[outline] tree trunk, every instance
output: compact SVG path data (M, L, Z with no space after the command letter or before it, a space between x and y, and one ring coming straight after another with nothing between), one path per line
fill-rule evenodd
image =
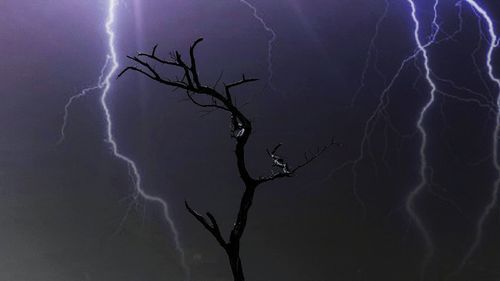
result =
M238 244L237 249L231 249L227 251L227 253L231 268L233 276L234 281L244 281L244 275L241 260L239 254L239 246Z
M240 255L240 240L245 230L249 211L252 204L255 192L256 186L252 183L246 183L246 188L242 197L240 205L240 209L235 223L233 229L231 233L229 242L226 247L226 251L230 264L233 275L234 281L244 281L244 275Z

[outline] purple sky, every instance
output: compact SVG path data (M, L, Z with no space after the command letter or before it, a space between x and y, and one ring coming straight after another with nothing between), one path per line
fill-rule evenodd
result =
M244 240L242 254L248 281L407 281L418 279L423 252L422 239L404 209L404 198L417 182L419 136L414 134L417 113L429 88L414 65L404 71L392 91L388 111L391 122L376 125L371 146L373 161L368 157L359 164L357 189L366 206L366 216L353 194L353 176L349 167L332 174L333 169L358 156L365 122L374 109L383 88L403 58L413 50L412 26L406 1L389 0L390 7L379 33L364 87L353 107L348 106L358 87L370 40L384 7L384 0L251 0L277 36L273 50L274 92L267 87L267 42L269 36L245 5L236 0L121 0L116 15L117 49L121 67L128 64L125 57L159 44L158 53L166 56L171 49L184 52L198 36L206 39L198 48L200 72L207 83L214 82L223 70L225 82L238 79L242 73L262 79L259 83L241 90L237 96L254 122L255 134L248 148L250 170L265 173L269 168L264 149L282 141L289 161L300 160L304 151L324 143L334 136L345 145L331 152L293 178L259 189ZM95 84L105 57L107 39L104 30L108 1L44 0L0 0L0 210L0 281L89 281L182 280L183 276L167 225L163 223L158 208L149 204L133 210L120 228L120 222L127 211L131 188L126 166L112 157L104 141L104 125L97 92L78 101L71 109L65 142L57 147L65 102L81 89ZM110 102L116 135L122 151L137 162L147 190L168 200L193 272L193 281L230 281L230 273L224 254L214 241L183 208L184 198L201 211L213 211L225 231L230 228L242 187L235 170L227 115L216 113L206 116L179 94L132 73L113 81ZM493 118L484 108L439 97L426 124L431 132L429 152L435 180L418 202L418 210L435 238L436 252L425 280L440 280L454 270L473 238L475 222L488 199L495 174L489 159ZM464 29L454 39L431 48L431 63L439 77L446 77L487 97L498 92L490 82L482 83L470 55L478 45L478 24L469 7L464 5ZM454 280L498 281L500 264L498 210L487 222L482 247ZM458 23L456 3L442 1L440 21L445 32L454 32ZM433 0L417 1L424 32L429 31ZM478 68L485 78L484 58L486 41L477 50ZM500 19L500 7L492 1L484 1L495 19ZM444 84L439 85L443 91L464 94Z

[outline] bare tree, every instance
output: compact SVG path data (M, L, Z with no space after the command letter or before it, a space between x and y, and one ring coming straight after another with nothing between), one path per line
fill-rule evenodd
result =
M176 51L171 53L169 59L160 58L156 53L157 45L153 48L151 53L139 53L135 56L126 56L137 64L126 68L117 76L120 77L129 70L138 72L161 84L185 91L187 98L194 104L200 107L227 112L230 117L231 127L231 136L235 141L235 152L237 169L245 188L241 200L238 213L228 239L225 239L219 227L216 219L210 212L206 212L206 218L191 208L186 200L185 204L186 208L216 240L226 252L235 281L244 281L244 276L240 254L240 241L244 233L247 224L248 214L251 207L255 192L259 185L279 179L294 176L298 170L308 165L333 145L338 145L332 140L329 144L318 148L313 152L305 153L303 162L297 166L291 167L285 159L278 155L278 151L282 144L278 144L271 150L266 150L274 167L269 175L257 177L251 175L246 167L245 154L245 147L253 131L252 122L235 103L232 96L232 90L238 87L259 80L252 78L247 78L243 74L241 80L223 85L223 90L217 90L218 81L212 86L207 86L202 83L198 71L194 52L196 47L204 39L200 38L193 43L189 51L189 63L185 62L180 53ZM150 62L158 63L169 66L181 71L182 76L174 79L165 78L157 72Z

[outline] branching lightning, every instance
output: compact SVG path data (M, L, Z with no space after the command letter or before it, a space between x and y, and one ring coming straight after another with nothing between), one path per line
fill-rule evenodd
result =
M492 161L497 173L496 179L494 182L491 197L480 216L477 222L475 236L473 243L467 251L460 265L460 270L467 263L479 246L481 242L485 222L491 212L497 204L500 187L500 174L499 151L500 118L500 79L494 75L494 70L492 61L493 53L500 43L495 31L493 21L486 10L473 0L465 0L473 9L487 24L489 39L489 45L486 57L486 63L488 71L488 75L491 81L496 84L498 90L496 106L495 126L492 137Z
M435 0L433 7L433 14L431 30L426 42L422 42L421 27L421 23L417 16L417 8L414 0L407 0L411 10L411 19L414 25L413 32L413 38L416 45L415 49L410 55L403 59L396 71L380 94L378 105L366 121L362 138L359 156L354 160L346 163L339 168L335 169L334 171L351 164L351 172L353 176L353 188L355 196L365 212L365 205L358 194L357 187L357 172L358 166L365 157L367 148L372 159L374 158L369 149L370 145L370 139L374 132L376 125L381 118L388 122L390 128L397 132L397 131L392 125L386 109L389 102L389 94L400 75L405 68L410 62L415 61L415 65L420 72L415 60L422 55L424 70L422 74L430 88L429 95L425 103L419 113L416 125L417 132L420 136L421 140L418 152L420 161L418 173L419 177L419 183L411 190L406 199L405 208L411 219L415 224L424 241L425 247L425 255L422 263L421 278L424 278L426 269L431 260L434 253L434 245L429 231L415 209L415 202L420 194L430 182L428 173L431 169L428 163L426 152L428 144L427 132L424 125L425 117L435 100L435 96L438 92L436 84L433 79L433 72L430 67L430 61L428 53L428 47L439 42L436 38L441 31L438 14L439 0ZM375 26L375 32L370 42L367 58L362 73L361 82L359 87L354 94L353 103L363 87L370 56L374 47L374 43L379 32L379 27L386 16L389 5L388 1L385 1L385 9L383 13L379 18ZM456 32L442 40L450 40L456 33Z
M359 164L369 155L373 161L374 156L370 149L370 140L375 130L376 124L382 119L389 124L389 128L393 129L386 109L389 102L389 94L402 72L411 61L415 61L415 66L427 83L430 89L428 97L419 112L416 124L416 128L421 140L418 151L419 158L418 183L407 196L405 208L423 239L425 246L425 253L421 270L421 280L425 277L426 270L434 254L434 244L430 232L416 210L415 205L420 194L429 186L434 185L430 174L432 170L427 158L428 133L425 127L426 116L435 101L436 95L440 94L444 97L460 101L473 103L496 114L496 125L493 135L493 163L497 173L497 177L494 183L491 198L477 222L475 239L462 261L461 266L462 268L477 249L481 241L485 221L497 203L500 190L500 171L498 139L500 132L500 79L494 76L492 58L494 50L499 44L499 40L495 32L493 22L486 11L474 0L457 1L459 24L458 29L450 34L441 30L438 14L439 0L434 1L430 35L426 36L422 35L421 23L417 15L417 6L415 0L406 0L411 10L411 19L414 25L413 32L413 37L416 47L413 53L402 60L401 64L380 94L378 105L366 121L361 142L360 153L356 159L345 163L331 172L335 172L347 166L351 166L351 172L353 176L353 190L356 198L365 211L365 206L357 191L357 172ZM429 47L435 44L439 44L452 39L462 31L463 20L462 15L462 1L471 5L476 15L487 23L488 30L487 34L489 45L486 62L488 69L488 75L490 80L495 83L499 90L496 102L490 101L481 94L465 87L457 85L454 81L442 78L435 74L430 66ZM379 26L386 16L389 2L385 1L385 9L375 25L375 32L371 39L364 67L362 71L360 84L353 97L352 106L365 85L365 79L374 47L374 43L379 32ZM461 97L438 89L437 82L447 84L456 90L468 93L469 97ZM416 61L420 56L423 60L423 69L421 70ZM437 39L440 33L446 34L443 38ZM474 64L478 67L474 59Z
M376 39L378 38L381 25L385 19L389 10L389 0L385 0L385 4L384 11L378 19L375 25L375 29L373 34L370 40L364 65L362 70L360 82L359 86L354 94L351 103L352 107L356 101L358 96L365 87L366 80L366 76L369 69L373 54L376 50Z
M486 220L497 205L500 192L500 154L499 150L500 126L500 78L495 76L495 71L492 60L495 49L499 46L500 42L495 30L494 22L486 10L475 0L460 0L455 4L459 9L459 28L454 32L446 33L441 29L438 10L441 0L434 0L430 34L426 35L422 34L422 24L417 14L417 0L405 0L408 4L413 25L412 34L415 47L400 63L394 74L387 79L385 87L381 92L375 109L368 118L365 124L361 141L360 153L357 158L346 163L332 172L351 165L353 179L353 193L365 212L365 205L357 191L357 175L360 163L368 156L374 160L374 156L370 150L371 146L370 140L374 133L377 123L382 119L389 123L386 127L397 131L392 125L387 110L389 103L389 94L405 68L412 62L425 80L429 88L422 106L419 110L415 126L415 132L420 138L418 150L419 163L418 172L418 182L406 196L405 209L421 236L426 249L421 266L421 279L425 278L426 270L432 260L435 250L431 233L416 208L417 201L426 188L434 185L432 177L432 168L429 162L427 152L429 144L428 131L425 126L427 115L435 102L437 95L465 102L470 102L494 112L496 120L492 136L492 159L496 174L489 200L482 211L477 221L473 241L461 261L458 271L462 269L472 257L480 246ZM473 90L459 85L452 80L439 77L431 67L429 47L452 39L462 31L462 2L469 4L480 22L485 24L487 31L480 30L481 35L489 43L486 56L486 62L488 77L498 90L496 98L492 96L488 98ZM115 20L115 11L119 0L109 0L109 7L105 27L108 38L107 55L96 85L85 89L70 98L64 108L64 117L60 132L59 144L64 141L70 107L75 101L95 91L101 91L100 104L104 112L106 127L106 141L115 157L127 165L135 192L133 196L134 200L142 199L160 205L164 218L172 230L174 243L187 279L190 280L190 270L185 259L185 253L179 241L179 234L170 215L167 202L159 197L151 195L143 189L141 175L136 163L129 157L121 153L113 132L112 115L108 106L112 77L116 74L119 64L116 53L114 24ZM257 8L246 0L239 1L252 10L253 16L270 36L267 42L267 60L268 84L271 89L277 91L273 84L273 47L276 40L276 33L259 14ZM365 86L365 81L376 47L376 42L381 24L386 18L389 8L389 0L384 0L386 7L376 23L374 33L369 43L366 60L361 74L360 83L353 96L352 106ZM466 97L456 96L439 89L444 84L471 95ZM474 65L479 69L474 56L479 49L479 44L472 54ZM445 34L443 38L439 39L439 34ZM485 85L485 80L480 77Z
M365 218L366 214L366 207L364 202L358 192L357 185L358 178L357 177L357 168L360 163L365 157L365 149L369 142L370 137L373 131L374 125L377 122L383 107L385 107L386 100L386 95L389 91L407 62L405 61L394 75L386 88L382 92L379 99L379 102L374 112L370 116L364 126L364 133L361 141L360 154L356 159L347 162L334 170L330 173L329 177L335 172L345 167L350 165L353 178L353 195L360 206L362 210L362 217ZM370 62L372 61L373 54L376 50L376 40L379 35L379 32L381 25L385 19L389 10L389 1L385 0L385 7L383 12L377 20L373 34L370 40L365 61L361 75L360 83L353 96L351 103L351 107L354 105L359 95L365 86L366 76L370 66Z
M246 0L240 0L241 3L245 5L252 10L253 16L256 20L260 22L265 31L271 35L267 43L267 65L268 77L267 81L269 86L273 91L277 91L277 90L272 81L274 76L273 67L273 49L274 43L277 37L275 32L266 22L259 14L257 8Z
M427 135L422 123L428 109L434 101L434 96L437 88L431 78L432 71L429 67L429 61L427 53L427 48L436 42L436 37L440 30L440 26L438 23L438 10L439 0L435 0L433 7L434 14L432 21L432 30L427 43L423 44L420 38L420 23L416 15L416 7L413 1L408 1L412 9L412 19L414 23L414 39L416 44L416 48L410 55L403 59L396 71L380 94L378 103L375 109L366 121L360 147L360 153L357 158L344 164L338 168L333 170L331 174L336 171L350 165L353 178L353 191L356 199L362 208L364 218L366 211L366 207L357 190L357 173L358 167L361 162L366 156L366 150L368 147L368 153L373 160L373 156L369 150L370 140L374 132L376 125L381 118L390 123L390 119L386 111L387 106L389 102L389 94L402 72L408 64L416 59L421 53L424 58L425 76L431 87L430 99L422 109L419 119L417 123L417 128L422 137L422 143L420 151L421 163L420 173L422 186L418 185L416 189L411 192L408 198L407 210L424 237L425 243L432 249L431 239L421 220L415 212L413 208L413 201L416 196L426 184L427 180L427 176L423 173L427 168L427 163L425 153ZM365 77L369 65L371 54L375 47L375 41L378 36L380 27L388 12L389 6L389 2L385 0L385 7L375 26L375 31L370 41L367 57L362 73L360 85L354 94L351 105L354 103L365 84ZM391 130L398 131L390 124Z
M426 269L434 255L434 245L429 231L415 209L415 203L418 197L427 186L433 184L429 174L432 170L429 164L426 152L428 144L428 134L424 124L426 115L434 103L437 94L464 102L471 102L496 114L496 124L492 137L492 156L493 164L497 172L490 199L481 214L477 222L474 241L466 253L460 265L460 269L464 266L480 245L485 222L489 215L497 204L500 191L500 160L498 139L500 134L500 78L495 76L492 60L494 51L500 43L494 27L493 21L486 10L474 0L457 1L456 5L458 9L459 26L457 30L443 38L438 40L438 35L441 31L438 15L439 0L434 1L431 35L427 36L427 42L422 42L421 23L417 15L417 8L415 0L406 0L411 8L411 18L414 24L413 35L417 47L414 53L405 58L380 95L378 105L366 122L363 137L361 143L361 153L355 160L348 162L333 171L336 171L348 165L352 165L351 170L353 177L353 187L357 200L360 198L356 191L357 173L357 167L365 157L365 149L370 146L370 139L375 129L375 125L380 118L384 118L386 122L390 122L385 111L389 100L388 94L399 76L408 63L422 55L424 72L416 65L430 88L429 96L419 113L416 125L417 131L422 139L419 148L419 155L420 163L418 172L419 182L406 197L406 210L415 224L423 238L426 251L422 265L421 278L424 278ZM481 37L485 37L489 44L486 59L489 80L493 82L498 89L496 102L490 101L481 94L467 88L458 85L452 80L440 78L431 70L428 48L432 45L453 39L462 29L463 20L462 15L462 2L469 3L477 17L485 22L488 30L485 36L480 28ZM375 39L378 33L380 24L386 15L388 2L386 1L386 8L376 25L375 33L370 42L367 58L362 73L361 82L353 97L353 104L363 86ZM470 97L461 97L439 90L435 81L447 84L457 90L469 93ZM479 68L473 53L473 62L477 69ZM478 46L473 52L478 52ZM364 208L364 203L360 202Z
M421 142L419 150L420 164L419 173L420 181L416 187L409 193L406 203L406 210L415 223L424 240L426 252L422 266L421 278L424 277L426 267L427 267L434 253L434 246L429 232L414 207L415 201L419 195L428 184L428 171L429 167L426 153L428 142L427 132L423 124L427 113L434 102L437 88L431 76L431 72L429 64L429 58L427 48L434 40L439 28L436 22L437 20L437 5L438 1L435 2L434 9L435 14L433 22L434 29L433 34L429 43L425 44L422 43L420 37L420 23L417 17L416 5L413 0L407 0L407 1L411 8L411 17L414 23L414 38L419 50L423 57L425 72L425 78L431 89L429 95L429 97L419 114L417 122L417 128L421 137Z
M104 113L106 128L106 141L110 146L113 156L126 164L128 168L132 183L134 187L134 200L141 198L152 203L155 203L161 206L163 216L172 231L175 248L178 253L180 258L180 262L186 276L186 280L190 280L190 269L186 263L185 252L181 245L179 238L179 234L172 218L169 213L168 203L163 199L150 194L145 191L142 186L142 178L135 162L130 158L120 152L117 142L113 134L113 124L111 112L108 106L108 102L111 86L111 80L115 75L119 67L115 44L115 32L114 28L116 8L118 4L118 0L109 0L105 29L108 40L107 43L107 58L105 63L101 70L101 74L96 85L86 89L71 97L65 106L65 111L63 124L61 128L61 136L59 142L64 141L69 109L73 102L95 90L101 90L100 103Z
M110 56L107 56L106 61L101 70L101 73L99 77L96 85L86 88L77 94L70 97L64 107L63 123L60 130L60 137L57 144L61 144L65 139L65 133L68 122L68 117L70 108L74 102L81 98L82 98L94 91L103 89L104 85L103 81L106 70L110 61Z

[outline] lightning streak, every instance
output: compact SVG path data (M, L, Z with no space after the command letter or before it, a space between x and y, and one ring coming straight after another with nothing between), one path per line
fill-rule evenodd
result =
M246 0L240 0L241 3L245 5L252 10L253 16L256 20L260 22L265 31L271 35L267 43L268 46L267 51L267 60L268 80L268 84L272 91L278 91L272 82L274 74L273 69L273 47L277 36L275 32L265 21L259 14L257 8Z
M70 108L74 102L96 90L100 90L104 87L103 80L105 73L104 73L108 65L111 58L107 55L106 61L101 70L101 73L98 79L97 84L91 87L86 88L77 94L70 97L64 107L63 123L60 130L60 137L57 144L61 144L65 139L65 133L68 122L68 117Z
M380 27L382 23L385 19L389 10L389 0L385 0L385 4L384 11L378 19L375 25L375 29L373 34L370 40L367 52L367 57L366 55L364 66L361 74L360 83L356 91L353 96L351 103L351 108L356 101L358 96L361 92L365 86L366 81L366 76L369 69L370 63L372 59L372 55L376 50L376 39L378 38L379 34Z
M415 24L414 37L417 46L413 52L402 60L396 71L380 94L377 106L365 123L363 134L360 147L360 153L356 159L347 162L332 171L329 176L335 172L347 166L351 166L351 172L353 176L353 192L356 199L362 208L363 214L363 218L366 214L366 207L357 190L357 173L358 167L361 162L366 156L366 148L370 146L370 140L375 130L376 125L381 117L390 123L390 119L386 110L389 102L389 95L394 85L407 65L418 57L422 53L424 53L424 61L426 72L425 76L430 83L432 89L431 94L431 100L426 104L421 113L417 127L425 140L422 145L421 150L425 151L426 141L427 136L422 124L423 118L429 106L433 103L436 88L431 78L431 71L428 63L427 48L436 42L436 38L440 30L440 26L438 23L438 12L439 0L435 1L433 7L434 14L432 21L432 30L427 43L422 44L419 36L420 30L420 24L416 15L416 7L413 1L406 0L411 3L412 13L412 18ZM361 76L361 82L352 99L351 105L354 103L365 84L365 78L370 58L372 51L375 47L375 41L378 35L380 26L388 13L389 2L386 0L384 11L379 18L375 26L375 31L370 41L368 53ZM411 207L411 218L415 220L419 229L423 231L425 241L430 241L430 237L424 227L421 221ZM424 171L427 165L425 155L421 158ZM410 203L420 191L419 187L417 194L410 194ZM427 177L423 177L423 183L427 182ZM390 124L390 128L397 132L397 130ZM374 158L370 150L367 151L369 155ZM408 134L407 137L414 134Z
M414 40L424 60L425 78L430 88L429 98L428 99L420 111L416 126L421 137L421 142L419 151L420 163L419 175L420 180L417 186L407 195L406 208L407 212L415 223L424 240L426 253L425 254L422 266L421 278L423 278L427 267L434 253L434 246L429 232L425 226L422 220L415 210L415 201L423 190L428 184L428 174L429 164L428 166L426 151L428 144L427 132L423 124L427 113L434 102L437 88L431 76L431 70L429 64L429 58L427 48L433 41L439 29L433 31L434 34L429 42L425 44L422 43L420 39L420 23L417 17L416 6L414 0L407 0L407 1L411 8L411 17L414 24ZM437 3L434 7L434 12L437 13ZM435 16L433 22L433 26L435 25L437 16Z
M408 59L403 62L394 75L387 86L382 92L379 98L379 102L376 108L365 124L364 129L364 133L361 142L359 156L355 159L345 163L339 167L334 169L329 173L328 178L330 178L335 172L344 168L350 165L353 178L352 189L355 199L361 208L363 220L366 216L366 206L358 191L358 185L357 168L360 163L365 157L365 148L369 143L369 139L373 132L374 125L378 120L383 107L385 107L386 97L404 67L409 59ZM352 107L366 84L366 76L368 72L373 55L376 51L376 40L378 37L380 28L389 10L389 1L385 0L385 5L383 13L379 17L376 22L374 32L371 38L360 79L360 83L354 94L350 105ZM376 61L374 64L376 69Z
M379 96L379 101L377 106L365 123L364 132L361 142L360 153L356 159L347 162L332 171L329 175L351 164L351 172L353 176L353 191L356 198L364 209L364 205L357 192L357 174L358 166L367 154L375 161L370 150L370 140L377 124L381 118L390 123L389 127L393 129L386 109L389 103L389 94L395 83L405 68L411 61L415 61L415 67L425 79L430 89L428 97L419 112L416 124L416 128L421 140L418 153L420 163L418 172L419 180L417 184L406 197L405 209L421 234L425 247L425 253L421 267L420 279L424 279L427 267L431 261L435 251L430 232L417 212L415 206L417 200L426 187L433 185L432 178L432 169L428 162L426 153L428 145L428 134L424 124L428 112L434 103L437 94L460 101L474 103L496 114L496 124L492 138L493 164L497 172L497 177L494 183L491 198L478 219L475 234L475 239L462 260L459 271L472 256L481 243L485 221L497 204L500 193L500 154L499 150L500 120L500 78L495 77L492 59L494 51L500 44L500 40L495 32L493 21L485 9L480 6L475 0L459 0L455 5L458 9L459 28L449 35L442 31L439 22L438 11L440 0L435 0L433 7L433 15L430 34L422 37L421 23L417 15L416 0L406 0L411 10L411 19L413 23L413 37L416 47L414 51L402 61L399 67ZM438 44L451 40L462 31L463 20L462 15L462 2L469 3L478 19L485 21L488 31L485 36L480 29L481 35L490 43L486 57L489 78L498 88L496 103L492 100L491 102L481 94L457 84L452 80L440 78L431 70L428 50L431 45ZM386 1L386 9L375 26L375 32L370 42L368 53L361 76L361 82L353 97L351 105L355 102L359 93L365 85L365 79L375 39L378 33L378 26L382 21L387 11L388 2ZM471 96L465 97L456 96L439 90L436 81L448 84L456 90L467 92ZM416 61L421 56L423 60L423 68L421 71ZM444 33L446 37L438 39L439 33ZM420 38L426 38L426 43ZM475 59L474 64L478 69ZM479 47L474 50L475 53Z
M111 113L108 105L108 101L111 85L111 79L115 76L116 72L119 67L115 45L115 33L114 28L116 8L118 4L118 0L109 0L109 4L105 26L105 30L108 38L107 47L107 59L101 71L101 75L96 86L86 89L76 95L71 97L65 107L65 112L63 125L61 131L61 137L60 141L64 140L64 132L67 122L67 117L69 108L74 101L84 96L93 90L103 90L100 99L100 104L104 112L106 128L106 141L110 146L113 156L125 163L127 165L135 193L134 199L142 198L147 201L160 205L165 220L168 224L172 232L176 251L178 252L180 258L180 262L186 276L186 280L190 280L190 270L186 262L184 249L182 247L179 239L179 235L174 222L170 215L167 202L161 198L150 194L145 191L142 186L142 178L135 162L130 158L120 152L117 142L113 134L113 125Z
M421 278L423 278L426 269L434 253L434 246L429 232L415 209L415 201L429 182L428 173L429 167L426 154L427 144L427 133L423 123L427 112L434 102L437 91L437 87L432 78L432 72L429 64L428 47L436 42L437 35L440 31L440 26L438 23L438 12L439 0L435 1L433 7L434 14L432 20L432 29L427 42L423 43L420 37L421 29L420 22L417 16L416 6L414 0L406 0L411 8L411 18L414 25L413 36L416 46L415 50L408 56L404 58L396 71L380 95L378 105L368 119L365 125L359 155L355 160L348 162L333 171L338 170L350 164L353 177L353 190L356 198L362 207L365 215L365 206L357 192L357 172L358 166L365 157L366 149L370 144L370 139L374 132L377 123L382 117L389 123L390 119L386 111L389 101L389 94L395 83L407 65L422 55L425 71L423 75L430 87L429 97L420 111L416 125L417 131L420 135L421 139L419 150L420 165L418 173L419 175L419 181L416 187L411 190L406 199L405 209L421 234L425 245L425 253L422 265ZM378 32L378 27L388 11L385 10L377 23L375 33L370 44L371 45ZM364 84L364 72L363 70L361 88ZM359 88L355 95L358 95ZM386 1L386 9L388 4Z
M473 0L465 0L473 9L486 23L488 29L489 41L489 45L486 57L486 63L490 80L495 83L498 89L496 115L496 125L492 137L492 148L493 154L492 156L493 164L497 172L497 177L494 183L490 200L479 217L476 227L475 238L472 244L466 253L460 265L460 269L466 264L480 245L483 234L484 223L495 206L496 206L500 189L500 174L499 151L500 118L500 79L494 75L494 70L492 60L494 51L499 44L500 43L495 31L493 21L486 10Z

